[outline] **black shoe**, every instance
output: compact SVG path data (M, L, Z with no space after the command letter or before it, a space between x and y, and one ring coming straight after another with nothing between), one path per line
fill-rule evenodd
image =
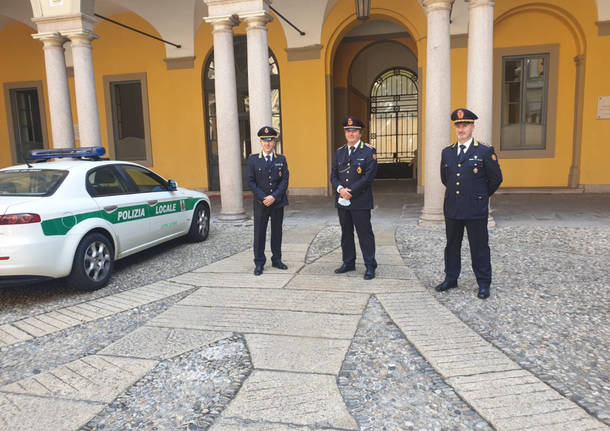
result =
M273 263L272 262L272 267L278 268L279 269L284 270L288 269L287 265L280 261L277 262Z
M257 276L261 275L263 272L263 265L256 265L254 271L254 275Z
M375 269L367 267L363 278L366 280L370 280L375 278Z
M349 265L344 263L338 268L333 271L337 274L340 274L355 270L355 265Z
M490 287L488 286L480 286L479 289L478 294L478 298L483 299L487 299L490 295Z
M445 280L442 283L435 287L435 290L438 292L444 292L450 289L458 287L457 282L455 282L451 283Z

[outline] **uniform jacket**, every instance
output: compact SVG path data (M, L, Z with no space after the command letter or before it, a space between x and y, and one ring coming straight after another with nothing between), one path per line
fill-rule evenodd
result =
M248 184L254 195L254 201L262 204L263 199L270 194L275 198L275 203L270 207L282 207L288 205L288 200L286 194L289 181L289 173L285 156L280 154L274 153L270 168L266 166L266 160L262 151L259 153L250 155L248 159Z
M440 170L442 183L446 186L444 205L444 214L446 218L461 219L479 219L488 217L488 210L489 198L498 188L502 181L502 174L493 147L481 143L473 140L466 153L465 161L458 163L458 147L455 143L443 149Z
M339 185L352 190L351 205L345 207L335 203L336 207L347 209L373 209L373 200L372 185L377 173L376 149L366 144L359 142L350 158L347 144L341 147L337 150L333 161L330 179L332 185L335 192L335 202L340 196L336 191Z

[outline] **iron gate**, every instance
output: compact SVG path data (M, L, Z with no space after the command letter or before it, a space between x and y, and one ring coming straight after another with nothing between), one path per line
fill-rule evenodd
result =
M418 131L418 99L417 76L409 70L400 68L394 68L383 73L376 79L371 89L370 106L370 129L369 138L371 145L377 149L378 163L409 163L413 161L416 155Z

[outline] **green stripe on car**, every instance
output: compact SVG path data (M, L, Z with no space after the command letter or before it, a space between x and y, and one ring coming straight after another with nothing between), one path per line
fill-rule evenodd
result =
M191 211L202 198L188 198L160 203L153 206L147 204L141 205L122 207L109 212L101 210L83 213L41 221L41 225L44 234L48 236L61 235L65 235L77 224L85 220L93 218L99 218L107 221L112 224L122 223L147 218L184 211Z

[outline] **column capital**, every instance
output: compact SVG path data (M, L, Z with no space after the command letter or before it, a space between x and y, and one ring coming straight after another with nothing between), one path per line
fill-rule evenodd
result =
M58 32L48 32L42 33L32 34L33 39L39 40L44 44L44 48L57 46L62 47L67 40L67 38Z
M455 0L420 0L424 9L427 14L434 11L445 10L450 11Z
M488 7L492 7L492 9L495 5L495 2L492 0L465 0L465 2L469 3L469 8L471 9L477 7L484 7L482 6Z
M221 16L217 16L204 18L204 21L209 24L213 27L213 31L219 31L228 30L232 31L232 27L239 25L239 17L234 14L233 15Z
M256 11L258 12L253 12L240 15L240 18L246 22L248 28L257 27L265 27L267 23L273 20L272 16L265 11Z
M90 31L74 30L76 31L67 31L62 34L67 37L71 42L73 47L81 45L90 46L91 42L100 36Z

